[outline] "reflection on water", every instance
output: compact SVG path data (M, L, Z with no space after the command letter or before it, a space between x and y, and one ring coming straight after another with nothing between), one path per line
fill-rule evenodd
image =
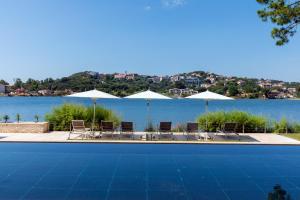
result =
M269 193L268 198L268 200L291 200L291 198L289 194L278 184L274 186L273 191Z

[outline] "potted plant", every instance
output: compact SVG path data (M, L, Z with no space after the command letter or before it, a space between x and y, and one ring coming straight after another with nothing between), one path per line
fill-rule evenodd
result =
M38 123L39 121L39 115L34 115L35 122Z
M6 124L10 118L8 115L4 115L3 118L3 119Z
M19 123L21 119L21 117L19 113L16 114L16 119L17 123Z

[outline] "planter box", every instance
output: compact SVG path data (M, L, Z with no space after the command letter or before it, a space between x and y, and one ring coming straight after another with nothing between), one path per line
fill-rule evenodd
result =
M44 133L49 132L49 123L47 122L37 122L39 123L31 122L22 122L18 123L0 123L0 133Z

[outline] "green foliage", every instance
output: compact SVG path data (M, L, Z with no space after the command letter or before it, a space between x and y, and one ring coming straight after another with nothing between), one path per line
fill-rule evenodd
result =
M17 113L16 116L16 121L19 123L21 119L21 117L19 113Z
M274 132L277 133L288 133L288 132L290 128L290 124L288 122L286 118L282 118L280 121L276 122L275 121L275 125Z
M197 118L197 122L198 122L200 127L202 130L206 130L211 132L215 132L220 129L225 122L226 121L225 118L226 113L222 111L217 111L219 112L210 112L203 115Z
M53 108L52 112L48 114L46 114L45 119L52 125L53 129L53 130L57 131L61 130L62 131L66 131L70 129L70 124L72 120L78 120L87 119L87 114L86 109L84 106L75 104L63 104L63 105Z
M257 12L260 18L264 21L271 20L271 22L277 25L277 27L273 28L273 29L271 33L272 37L277 40L276 43L278 45L283 45L289 42L289 38L293 36L296 32L297 26L299 25L300 21L300 1L298 0L287 1L285 0L258 0L256 1L264 6L265 6L263 10L258 10Z
M34 118L36 123L39 122L39 115L35 114L37 115L34 115Z
M148 122L148 123L145 129L143 130L146 132L155 132L156 130L156 129L152 122Z
M100 127L101 121L105 121L103 120L109 121L113 121L116 126L120 125L120 119L113 111L106 109L105 108L100 106L96 106L95 111L95 125L99 127ZM86 122L90 123L91 124L93 120L94 111L94 107L93 106L86 108Z
M45 118L52 126L53 130L62 131L66 131L70 129L70 125L72 120L85 120L87 123L87 125L91 124L93 116L93 107L86 107L82 105L74 104L64 104L62 105L54 108L51 113L47 114L46 114ZM96 122L99 122L99 120L107 120L112 121L118 125L120 122L120 118L114 113L110 110L108 110L97 105L96 110Z
M237 96L235 95L239 94L238 88L236 83L230 83L228 86L228 92L229 96Z
M260 132L264 131L266 125L268 121L265 117L253 115L246 112L238 111L225 112L223 111L219 111L217 112L213 112L207 113L198 117L196 121L199 123L201 129L213 132L215 132L221 129L225 122L233 122L238 123L238 131L241 132L245 129L245 132L255 132L259 131Z
M6 124L10 118L9 115L4 115L3 118L3 119Z
M172 130L174 132L185 132L186 130L186 125L181 123L177 124Z

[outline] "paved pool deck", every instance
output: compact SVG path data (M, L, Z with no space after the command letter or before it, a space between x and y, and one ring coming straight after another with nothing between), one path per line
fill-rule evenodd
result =
M156 143L160 144L164 143L169 144L250 144L273 145L300 145L300 141L286 137L281 135L273 134L258 133L252 134L242 134L243 138L244 136L252 139L248 141L240 141L236 140L236 141L229 140L219 141L203 140L191 141L181 140L165 141L167 140L161 141L157 141L137 140L128 140L121 139L123 140L113 139L108 140L94 139L85 139L83 140L76 135L72 135L70 140L69 137L69 132L52 132L48 133L0 133L0 143L3 142L46 142L52 143L50 142L61 143ZM144 133L136 133L141 135ZM181 134L176 134L180 137Z

